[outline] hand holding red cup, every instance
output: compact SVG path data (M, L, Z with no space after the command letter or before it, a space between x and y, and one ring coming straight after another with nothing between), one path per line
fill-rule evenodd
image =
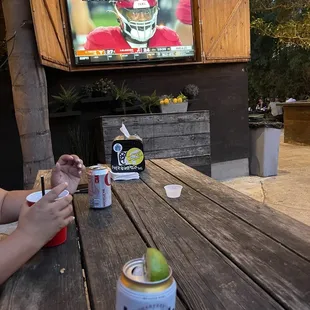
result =
M66 189L67 187L67 183L63 183L52 189L53 190L46 191L46 195L42 197L42 192L36 192L27 196L27 201L22 208L20 215L17 229L18 229L31 238L37 245L44 246L44 245L49 247L59 245L65 242L67 237L67 225L74 220L72 213L73 210L71 202L72 202L72 197Z

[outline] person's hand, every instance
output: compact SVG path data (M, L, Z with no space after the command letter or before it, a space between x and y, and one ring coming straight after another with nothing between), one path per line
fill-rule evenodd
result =
M54 188L36 203L30 207L28 205L26 201L21 210L18 222L17 231L26 236L37 246L42 247L50 240L64 227L74 220L72 214L73 208L71 203L72 201L72 195L67 196L58 200L55 200L62 191L66 189L68 183L63 183Z
M52 188L62 183L67 182L68 184L68 190L70 194L74 194L79 184L82 172L85 168L81 159L76 155L62 155L59 159L56 165L52 171L51 184Z

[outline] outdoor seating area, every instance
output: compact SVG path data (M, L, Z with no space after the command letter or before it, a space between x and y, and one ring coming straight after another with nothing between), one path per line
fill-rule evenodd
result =
M0 310L310 310L310 203L308 189L310 182L310 37L310 0L283 1L233 0L30 0L23 1L0 0Z
M87 194L75 194L74 199L76 222L70 225L68 239L65 245L54 249L44 249L34 257L1 288L0 309L50 309L56 305L60 309L88 309L88 304L93 309L112 309L115 301L115 284L124 263L133 257L140 257L145 251L146 246L156 247L163 251L169 261L178 285L178 296L175 309L216 309L220 307L224 309L283 309L309 309L309 284L308 277L310 268L309 243L308 238L310 227L299 222L223 185L177 161L176 160L148 160L146 171L141 174L141 180L117 182L113 186L113 206L104 210L89 210ZM163 185L177 183L183 186L181 197L177 200L166 197ZM45 175L47 181L50 176L50 171L39 171L36 186L40 186L40 175ZM86 183L86 178L82 177L81 184Z

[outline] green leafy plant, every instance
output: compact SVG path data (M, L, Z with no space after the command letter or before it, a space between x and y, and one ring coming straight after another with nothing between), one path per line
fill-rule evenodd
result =
M197 86L193 84L189 84L185 86L182 91L181 94L186 96L188 99L192 99L196 98L199 94L199 90L198 86Z
M116 87L113 88L112 93L113 98L117 101L120 102L124 114L126 114L128 105L133 105L139 98L138 94L132 90L127 86L125 81L124 81L121 86L120 88Z
M92 97L93 89L92 85L88 84L83 86L82 86L79 93L82 98L87 98Z
M115 87L115 85L112 80L106 79L107 78L103 79L103 78L98 81L95 82L92 86L92 96L95 97L104 97L110 94L114 91Z
M152 107L160 105L159 104L159 98L156 93L156 89L150 96L141 96L139 97L140 105L144 112L147 113L152 113Z
M74 86L67 89L60 85L61 89L61 92L57 95L52 96L56 101L59 105L55 112L60 111L58 110L72 111L74 107L74 105L80 101L81 97L79 93L75 88Z

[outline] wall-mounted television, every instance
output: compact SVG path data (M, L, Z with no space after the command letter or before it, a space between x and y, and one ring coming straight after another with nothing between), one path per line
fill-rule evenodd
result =
M67 0L72 42L76 65L101 65L109 63L135 63L155 61L179 60L183 59L193 60L195 55L192 21L192 0L87 0Z

